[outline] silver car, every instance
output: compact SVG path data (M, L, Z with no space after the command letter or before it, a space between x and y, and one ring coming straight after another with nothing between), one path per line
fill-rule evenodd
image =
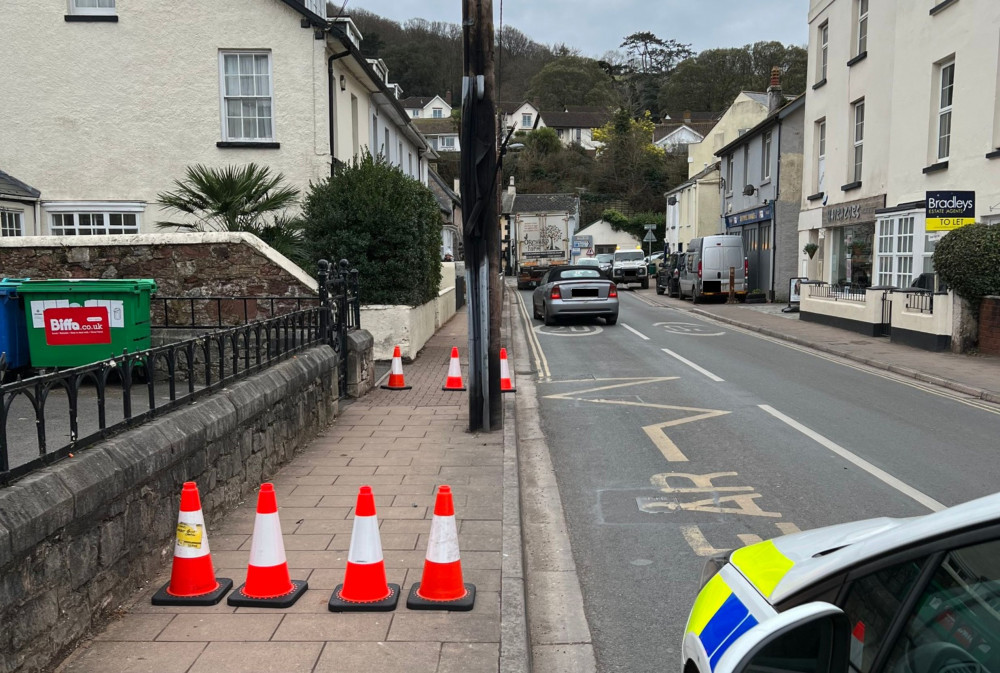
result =
M533 311L535 319L543 319L546 325L553 325L558 317L577 316L603 317L608 325L613 325L618 321L619 307L617 287L601 274L600 270L591 266L576 266L552 267L541 280L532 297Z

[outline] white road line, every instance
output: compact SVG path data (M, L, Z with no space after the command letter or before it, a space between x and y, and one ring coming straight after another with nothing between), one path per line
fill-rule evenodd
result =
M662 351L699 372L715 382L724 382L724 380L705 369L687 359L672 351L664 348Z
M768 405L758 405L761 409L805 435L834 453L864 470L881 481L933 511L944 510L946 506L858 456Z
M626 329L639 337L644 340L649 341L649 337L646 336L633 328L627 324L622 323L622 327Z

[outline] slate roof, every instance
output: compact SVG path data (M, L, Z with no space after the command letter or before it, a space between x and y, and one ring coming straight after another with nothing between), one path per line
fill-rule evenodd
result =
M0 170L0 198L5 196L20 199L37 200L40 196L40 191L4 172Z
M511 212L515 214L524 213L555 212L576 212L577 194L517 194Z
M805 104L805 93L788 100L787 96L785 105L770 113L759 123L745 132L737 138L715 152L715 156L723 157L737 147L750 142L752 138L773 126L780 120L794 112Z
M429 169L428 174L430 181L429 186L437 201L442 212L449 215L453 213L454 205L460 204L460 198L445 182L435 171Z
M686 123L681 120L672 120L656 125L653 138L654 143L659 141L673 133L683 126L686 126L699 134L703 137L707 136L718 122L716 119L701 121L693 121Z
M508 215L512 213L514 201L515 201L515 194L511 194L505 189L502 194L501 214Z
M532 104L528 101L500 101L496 103L497 110L506 114L514 114L519 108L527 103Z
M436 97L431 96L429 97L409 97L400 101L403 107L408 109L417 108L423 108Z
M599 128L608 122L611 118L610 112L598 108L597 111L553 111L544 111L539 113L546 126L556 128Z
M414 126L424 135L457 135L459 132L454 122L449 118L441 118L437 119L431 118L416 118L411 120Z

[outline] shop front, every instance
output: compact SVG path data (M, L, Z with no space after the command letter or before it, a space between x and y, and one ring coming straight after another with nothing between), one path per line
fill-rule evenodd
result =
M827 267L824 279L833 287L845 290L862 292L873 285L876 235L876 212L885 207L885 195L863 199L824 207L822 236L827 250Z
M774 214L773 203L726 216L726 234L741 235L749 267L748 286L751 290L762 290L770 295L775 290L772 285L773 251L773 224Z

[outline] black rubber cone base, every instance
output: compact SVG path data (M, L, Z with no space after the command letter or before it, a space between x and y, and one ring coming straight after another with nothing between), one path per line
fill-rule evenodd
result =
M288 593L280 596L269 598L259 598L247 596L243 592L245 584L236 589L227 599L227 605L241 607L255 607L286 608L292 606L308 588L306 580L290 580L294 588Z
M463 391L467 391L467 388L463 386L464 387L458 388L454 388L442 387L442 391L457 391L455 392Z
M391 387L385 384L380 386L381 389L402 391L405 390L411 390L413 386Z
M343 600L339 596L343 588L343 584L337 585L329 601L328 607L331 612L387 612L395 610L401 593L400 585L389 583L388 586L390 593L388 597L380 601L366 602L360 602Z
M434 610L457 611L471 611L474 606L476 590L475 586L469 583L464 584L467 593L464 597L450 601L435 601L424 599L416 594L421 584L418 582L412 586L407 599L406 608L413 610Z
M515 388L511 388L509 389L505 389L501 390L501 393L514 393L518 390Z
M216 590L208 593L192 596L175 596L168 593L169 582L156 592L152 598L152 605L157 606L210 606L219 603L226 593L232 589L233 580L219 577L215 579L219 585Z

